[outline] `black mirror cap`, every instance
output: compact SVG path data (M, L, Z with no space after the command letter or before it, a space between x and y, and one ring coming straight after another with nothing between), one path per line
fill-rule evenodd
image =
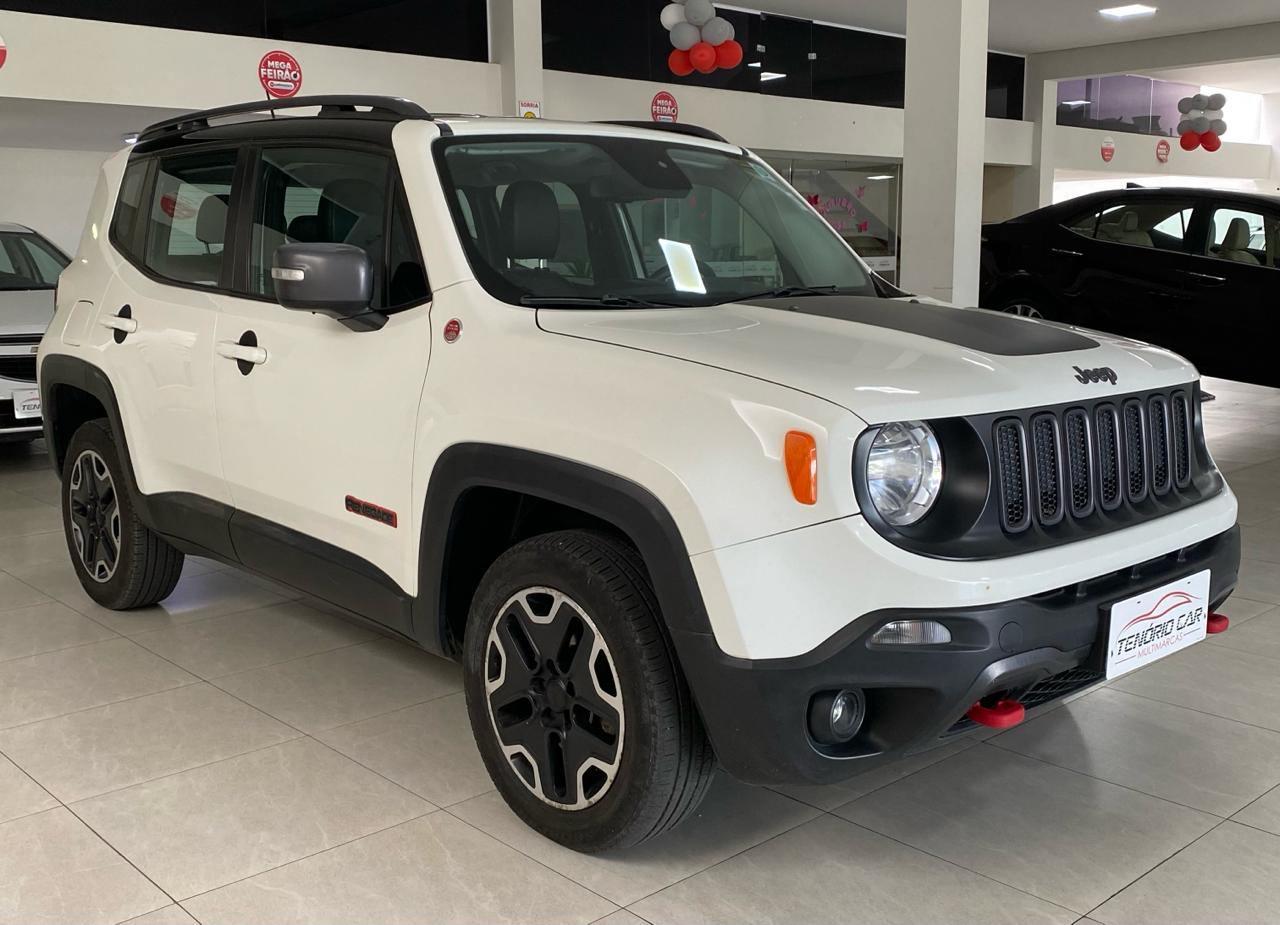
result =
M348 244L303 242L282 245L276 249L271 273L277 302L285 308L327 315L354 330L377 330L386 323L386 315L370 309L373 293L373 266L367 252L360 247Z

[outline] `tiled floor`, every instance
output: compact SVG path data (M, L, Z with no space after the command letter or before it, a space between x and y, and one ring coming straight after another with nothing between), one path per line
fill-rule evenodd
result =
M203 560L191 560L174 597L150 611L117 614L94 606L77 586L60 533L57 485L41 449L0 448L0 923L382 922L835 923L1256 923L1280 921L1280 392L1214 381L1206 417L1210 443L1240 499L1246 560L1229 633L1081 697L1001 736L970 738L836 787L754 789L720 778L698 817L657 842L620 854L590 858L560 849L520 824L493 792L470 739L457 668L344 620L285 590Z

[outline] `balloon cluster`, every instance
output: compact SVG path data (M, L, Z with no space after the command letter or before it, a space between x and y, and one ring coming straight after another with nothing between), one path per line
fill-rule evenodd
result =
M1227 124L1223 119L1223 110L1226 100L1225 94L1215 93L1211 95L1198 94L1180 99L1178 109L1183 117L1177 127L1181 147L1188 152L1202 146L1207 152L1218 151L1222 144L1221 137L1227 130Z
M668 32L673 49L668 58L669 69L678 77L685 77L696 71L703 74L710 74L718 68L732 69L741 64L745 53L742 47L735 39L735 31L732 23L717 15L712 0L679 0L670 3L662 10L660 18L663 26Z

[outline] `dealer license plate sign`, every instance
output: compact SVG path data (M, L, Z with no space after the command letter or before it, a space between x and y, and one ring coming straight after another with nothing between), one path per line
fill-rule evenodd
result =
M16 390L12 391L13 411L14 417L18 419L40 418L41 414L41 402L39 390L32 390Z
M1113 605L1111 613L1105 677L1111 679L1135 670L1202 640L1206 637L1210 587L1210 571L1206 570Z

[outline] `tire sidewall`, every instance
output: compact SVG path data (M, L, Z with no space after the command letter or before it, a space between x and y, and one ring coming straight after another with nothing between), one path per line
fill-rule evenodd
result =
M578 563L553 549L517 546L499 558L484 576L471 608L464 643L464 683L472 731L491 778L509 806L528 826L576 850L591 851L609 847L621 838L645 811L644 795L653 789L657 761L655 750L663 731L656 728L649 674L652 666L645 666L639 657L640 645L630 621L618 612L616 598ZM622 691L625 726L621 764L608 792L591 806L577 810L565 810L549 805L531 791L515 773L500 748L491 721L484 684L484 664L489 633L504 604L516 593L531 587L545 587L562 592L578 604L595 623L611 653Z
M62 468L61 489L61 503L64 537L73 566L84 590L96 602L104 607L115 608L127 596L131 578L129 564L133 552L132 545L135 541L135 511L119 454L109 431L103 423L91 421L78 428L69 444ZM121 524L121 539L115 572L107 582L97 582L87 571L75 546L71 528L70 503L71 474L77 458L86 450L93 450L103 459L109 471L118 501Z

